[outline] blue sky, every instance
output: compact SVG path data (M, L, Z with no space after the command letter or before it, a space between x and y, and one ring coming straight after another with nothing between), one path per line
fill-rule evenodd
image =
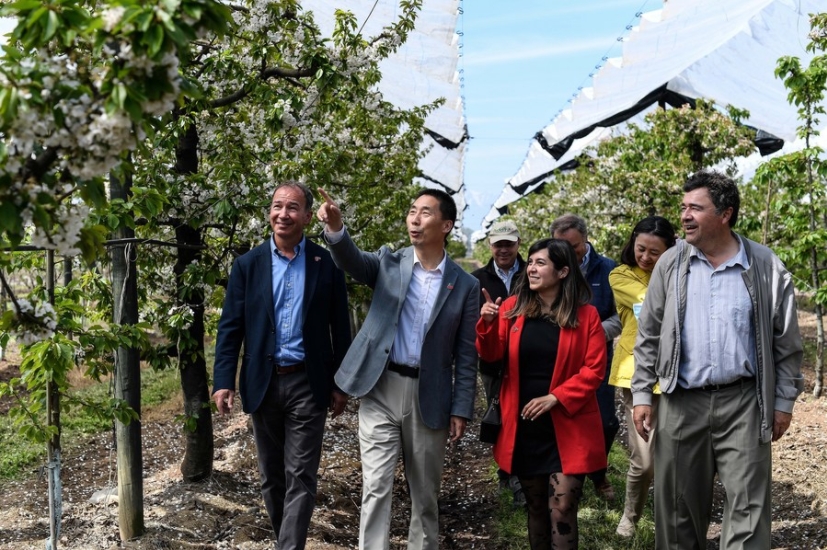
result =
M503 188L504 182L519 170L534 134L548 124L582 86L590 86L593 72L604 56L615 57L622 53L617 37L628 35L627 25L638 25L636 13L661 9L662 0L523 0L517 3L498 0L462 0L462 13L458 19L458 31L462 32L462 56L459 64L464 80L463 94L470 141L466 154L465 170L466 199L469 206L464 215L463 225L476 230Z

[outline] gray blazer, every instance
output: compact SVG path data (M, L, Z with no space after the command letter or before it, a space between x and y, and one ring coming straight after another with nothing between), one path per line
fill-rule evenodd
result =
M419 401L423 422L432 429L448 429L450 416L462 417L471 420L473 413L476 381L477 357L475 346L475 326L479 317L479 281L448 258L442 282L423 342L419 383ZM377 253L364 252L356 246L345 231L343 238L335 244L329 244L334 263L357 281L368 285L374 292L368 315L335 376L336 385L351 396L362 397L372 389L386 369L413 269L414 255L412 246L395 252L383 246Z

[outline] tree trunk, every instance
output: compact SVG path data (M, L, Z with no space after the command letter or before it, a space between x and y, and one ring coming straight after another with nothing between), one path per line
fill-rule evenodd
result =
M824 313L822 305L816 301L815 311L817 326L817 334L815 368L815 383L813 393L815 397L820 397L822 387L823 373L824 329L823 317ZM809 214L810 234L816 234L818 218L815 203L817 194L815 190L815 177L812 158L808 157L806 164L807 180L809 195ZM810 264L813 289L816 300L821 286L818 256L819 251L813 246L810 256ZM807 130L813 129L813 116L807 116ZM805 137L805 148L810 150L810 130Z
M140 350L121 346L115 352L115 397L123 400L138 414L139 419L126 424L115 419L117 456L119 529L121 540L129 540L144 534L143 477L141 423ZM113 289L114 321L115 325L133 325L138 323L138 302L136 256L135 243L111 247ZM110 175L110 197L128 201L131 195L131 174L122 182L114 175ZM133 228L122 225L115 232L115 239L130 239L135 237Z
M0 315L4 312L6 308L7 295L5 286L0 285ZM0 361L5 361L5 349L0 342Z
M191 310L193 318L189 331L188 342L178 342L182 391L184 396L184 412L189 422L186 431L186 444L185 455L181 465L181 472L185 481L198 481L210 476L212 472L214 447L210 399L204 345L204 293L197 289L186 289L182 278L188 265L202 261L199 247L203 245L202 229L191 227L185 220L176 224L176 240L179 245L190 245L177 248L177 261L175 267L178 299ZM186 133L180 136L176 154L176 170L182 174L193 174L198 172L198 133L194 124L190 124Z
M823 386L824 366L823 361L825 336L824 332L823 309L822 305L817 303L816 308L817 336L816 351L815 378L815 382L813 391L813 395L817 398L821 396Z

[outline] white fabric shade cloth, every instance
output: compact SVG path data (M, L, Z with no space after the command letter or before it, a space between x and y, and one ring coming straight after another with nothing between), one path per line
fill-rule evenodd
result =
M422 177L415 180L421 185L443 189L454 195L460 215L465 206L463 178L465 148L467 136L457 64L459 57L459 44L456 29L459 0L423 0L422 8L418 14L414 29L399 50L381 63L382 80L378 87L386 100L401 108L410 108L423 105L444 97L445 103L430 114L425 121L425 128L437 136L426 136L421 146L429 151L420 162ZM301 0L302 9L313 12L315 20L324 35L332 35L335 9L346 9L354 14L365 38L380 35L382 28L397 20L401 12L397 0Z
M609 59L594 75L592 85L581 90L570 105L536 135L518 172L507 181L502 192L483 221L485 229L506 210L508 205L553 178L553 172L563 167L587 147L619 131L631 120L640 123L644 114L657 107L659 101L679 105L682 98L714 100L720 106L732 106L750 111L744 123L785 142L783 153L803 147L794 139L798 122L795 108L787 102L787 91L774 73L778 58L785 56L797 56L805 67L813 56L805 50L810 29L809 14L827 11L825 0L667 0L662 9L642 14L639 25L624 39L622 57ZM754 159L743 162L753 172L762 159L757 153Z

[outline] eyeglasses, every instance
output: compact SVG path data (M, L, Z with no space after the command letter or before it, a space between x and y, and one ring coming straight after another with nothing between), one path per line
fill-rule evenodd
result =
M495 247L496 248L511 248L517 246L518 242L516 241L512 241L502 240L504 241L499 241L491 244L491 246Z

